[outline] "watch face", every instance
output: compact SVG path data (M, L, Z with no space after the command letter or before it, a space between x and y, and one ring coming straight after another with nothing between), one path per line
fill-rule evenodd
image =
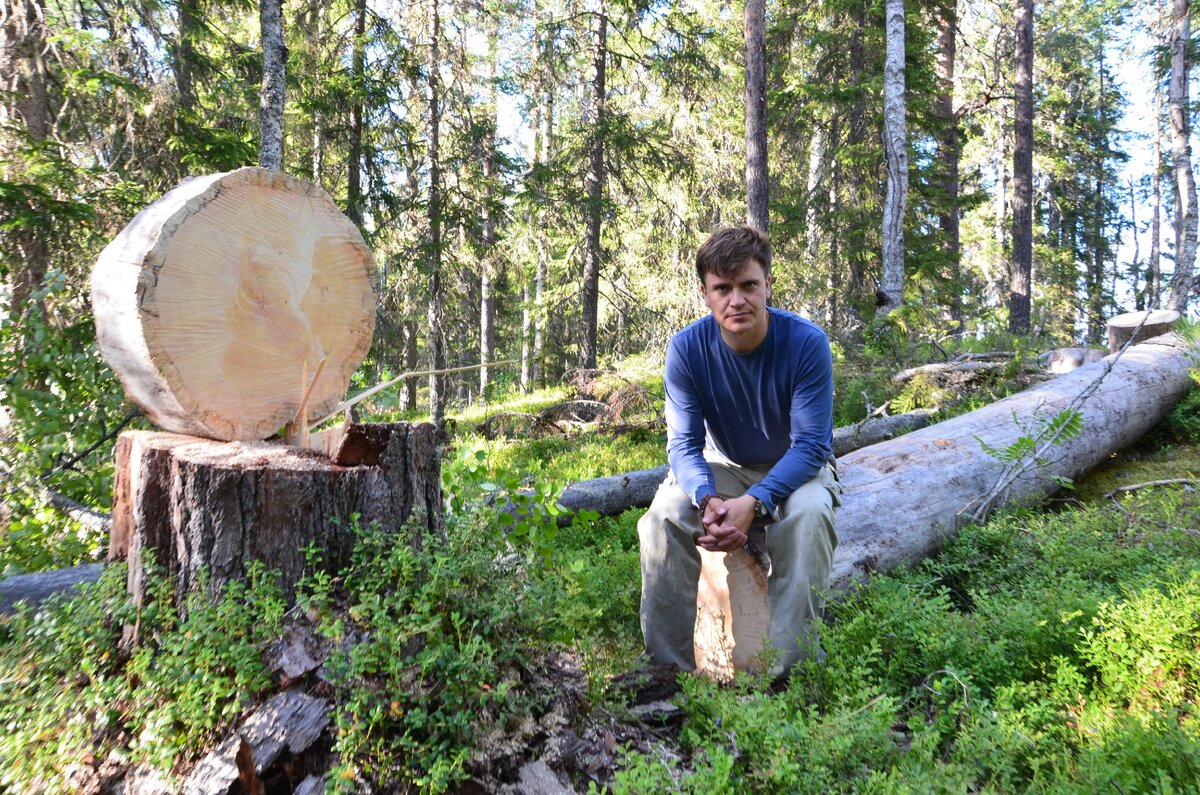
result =
M770 514L765 504L759 500L755 500L755 511L756 515L764 517Z

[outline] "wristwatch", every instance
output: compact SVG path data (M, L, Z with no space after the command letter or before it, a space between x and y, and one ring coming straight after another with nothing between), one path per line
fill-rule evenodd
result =
M756 518L764 519L766 518L770 518L771 514L767 506L759 499L755 497L755 505L754 510Z

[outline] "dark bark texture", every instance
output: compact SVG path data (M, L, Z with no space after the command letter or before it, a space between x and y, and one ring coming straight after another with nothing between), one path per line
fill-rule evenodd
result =
M1033 149L1033 0L1017 0L1015 22L1016 44L1015 67L1015 123L1013 165L1012 223L1012 260L1010 265L1009 328L1013 333L1028 333L1031 321Z
M245 575L249 562L256 560L281 573L281 583L289 594L305 568L304 548L314 544L324 552L325 565L336 569L353 546L353 515L362 528L376 522L384 532L411 534L412 543L418 547L429 533L440 534L443 526L439 455L445 436L432 425L390 424L377 466L337 466L319 453L268 442L225 443L163 432L127 431L117 441L111 559L129 559L129 591L140 603L145 585L144 552L153 549L157 564L176 579L178 595L197 588L200 569L207 570L212 588Z

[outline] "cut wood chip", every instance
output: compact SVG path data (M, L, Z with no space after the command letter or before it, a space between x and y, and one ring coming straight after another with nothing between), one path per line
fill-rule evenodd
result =
M101 353L119 377L130 399L163 429L226 441L266 439L295 418L309 386L308 414L320 417L344 397L351 375L371 345L375 316L374 263L358 229L319 187L268 169L245 168L186 181L138 214L99 256L92 274L92 299ZM306 374L319 373L311 385Z
M329 702L289 689L275 695L251 715L239 730L201 760L183 783L182 792L186 795L224 795L236 780L259 776L279 759L285 750L299 755L313 744L330 721ZM252 760L253 766L249 771L244 769L246 760ZM238 765L239 751L243 762L243 770Z

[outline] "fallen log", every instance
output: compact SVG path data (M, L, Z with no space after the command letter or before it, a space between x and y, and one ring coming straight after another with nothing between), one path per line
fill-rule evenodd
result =
M604 516L617 515L633 508L649 506L655 492L668 473L669 466L662 466L578 482L567 486L558 501L562 506L574 511L589 510ZM833 435L834 454L839 457L865 446L910 432L927 424L936 409L919 409L912 412L890 416L872 417L856 424L835 429Z
M1065 440L1047 453L1045 466L1031 469L1016 480L996 505L1031 503L1058 490L1057 478L1076 479L1153 428L1191 387L1190 371L1196 364L1196 353L1179 335L1169 334L1131 347L1119 357L1111 356L965 415L850 453L838 462L846 495L837 519L839 544L834 561L833 586L841 589L869 574L917 562L936 552L959 528L977 501L987 494L1001 476L1002 464L984 451L983 442L995 449L1005 449L1038 425L1038 417L1052 417L1104 374L1098 389L1082 406L1083 430L1077 437Z
M997 506L1036 501L1060 488L1055 478L1076 478L1138 438L1160 421L1191 386L1190 372L1196 357L1183 340L1175 336L1161 337L965 415L849 453L838 462L845 493L835 526L840 543L835 553L831 583L834 590L842 590L873 573L915 563L937 552L984 498ZM703 554L695 630L697 670L722 681L732 678L735 670L759 670L764 660L764 627L769 625L767 587L758 567L747 565L743 551ZM984 445L1002 451L1023 436L1033 436L1056 414L1103 378L1082 407L1083 431L1049 451L1043 467L1032 464L999 493L995 487L1007 473L1003 463L988 453Z
M963 361L935 363L918 366L897 372L892 376L892 380L900 383L904 383L919 375L937 375L952 372L975 372L995 370L1008 366L1008 361L980 361L969 360Z
M56 593L77 587L82 584L96 581L102 573L104 564L94 563L50 571L11 576L0 580L0 613L11 612L18 602L37 604Z

